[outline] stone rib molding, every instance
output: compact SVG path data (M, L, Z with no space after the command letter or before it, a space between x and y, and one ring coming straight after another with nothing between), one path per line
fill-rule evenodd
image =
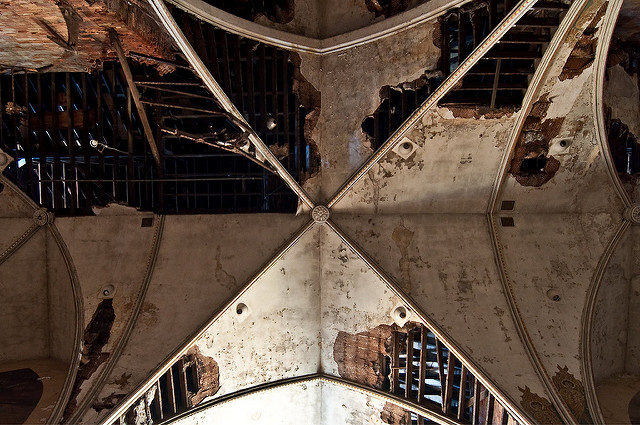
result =
M631 225L630 221L624 220L620 225L617 231L612 237L599 261L587 293L587 298L583 309L581 321L581 328L580 351L582 360L581 365L581 372L584 380L585 396L589 410L590 411L595 424L605 424L604 417L600 408L597 396L593 372L591 346L591 338L593 319L597 297L602 281L604 274L612 256L623 237L627 232Z
M35 223L32 223L28 228L9 245L0 255L0 266L7 260L22 246L35 235L42 226Z
M104 425L110 425L122 415L130 405L147 391L181 356L185 354L208 329L214 323L230 308L235 305L242 295L254 285L260 277L273 267L274 264L294 246L302 236L314 226L314 221L309 221L283 246L267 261L253 277L212 316L207 322L200 326L198 331L186 340L170 355L162 362L162 366L155 371L150 377L133 392L115 407L106 418L99 422ZM78 421L70 421L70 423L74 423Z
M353 252L370 267L395 295L402 299L417 315L419 319L435 334L437 338L444 342L456 356L474 375L485 387L489 389L498 401L502 403L513 417L517 419L518 423L525 424L533 424L536 422L524 412L522 412L516 408L517 404L508 396L502 393L496 384L492 382L484 370L472 363L469 356L457 345L450 336L425 313L422 310L393 280L356 244L332 221L328 219L327 224Z
M592 99L593 114L595 121L595 136L606 163L607 169L613 184L624 205L629 209L632 205L632 201L629 195L622 185L612 159L607 137L604 114L604 83L607 59L609 48L619 13L622 6L623 0L610 0L603 24L595 57L595 74L593 80ZM612 255L625 233L632 223L625 219L607 247L600 260L590 286L582 315L581 338L580 344L582 361L582 370L587 404L595 424L606 424L598 401L593 374L591 347L591 336L595 304L604 273Z
M327 205L331 209L345 194L356 183L392 149L409 130L415 124L446 95L487 52L510 30L521 17L533 7L537 0L521 0L513 9L500 23L453 72L442 83L427 99L419 108L415 110L389 138L349 179L338 191Z
M70 368L65 379L62 391L54 407L47 423L56 424L60 423L74 384L81 357L82 343L84 320L84 306L81 288L76 270L70 253L67 246L57 228L51 221L47 225L49 231L61 253L70 278L74 300L76 327L75 331L73 355Z
M201 0L167 0L172 4L208 23L234 34L281 48L298 52L319 55L325 55L342 51L382 39L396 34L432 20L445 13L448 9L458 7L472 0L434 0L377 23L339 35L323 39L313 38L282 31L243 19L224 11Z
M102 388L104 383L111 373L127 343L132 332L137 322L138 317L145 299L155 266L161 242L164 226L165 216L158 214L155 218L156 224L150 252L147 261L145 273L139 290L134 309L128 321L121 337L117 343L100 375L90 389L76 410L67 421L69 423L80 423L82 416L89 407Z
M291 175L252 128L215 79L199 57L171 15L163 0L148 0L155 13L188 61L191 66L224 110L244 124L249 131L249 140L275 169L277 173L306 206L310 208L315 207L314 203L306 192Z
M487 214L488 226L496 263L499 271L500 279L509 307L510 312L517 329L519 337L525 348L530 360L548 393L551 398L551 402L566 424L577 425L577 423L557 392L550 377L537 352L525 325L518 307L510 280L508 275L502 247L499 240L496 229L496 217L492 214Z
M390 403L429 419L442 425L463 425L462 423L445 416L438 412L424 407L416 403L405 400L395 395L378 390L366 387L358 383L322 373L318 373L275 381L238 391L201 404L188 411L173 417L163 424L171 424L178 420L190 417L199 412L208 408L217 406L251 395L258 394L277 389L304 383L311 383L320 382L338 386Z
M629 195L622 185L613 161L608 143L607 132L605 124L604 111L604 102L603 97L607 58L610 44L623 0L610 0L599 38L595 58L595 75L593 79L592 98L593 115L595 118L595 135L606 163L607 169L618 194L625 205L629 207L632 203Z
M578 0L572 4L553 37L544 54L530 82L527 90L515 124L510 135L507 147L504 152L496 176L489 201L487 207L487 213L495 213L497 210L497 203L501 193L504 181L506 177L508 165L512 158L514 148L528 114L543 84L543 79L546 75L551 62L555 57L567 34L590 0Z

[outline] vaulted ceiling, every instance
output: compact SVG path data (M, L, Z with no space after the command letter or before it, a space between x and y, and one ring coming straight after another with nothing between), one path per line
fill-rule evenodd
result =
M3 189L0 193L0 294L9 306L2 311L0 378L34 380L24 369L46 379L33 406L14 414L26 421L121 424L170 421L188 424L241 422L342 424L355 423L634 423L640 388L638 323L640 292L637 276L636 133L639 126L638 69L624 28L614 31L618 12L632 16L635 5L628 1L518 2L443 2L366 2L358 15L351 6L339 19L327 1L319 28L306 26L316 2L297 1L289 22L286 2L258 2L244 11L220 2L150 0L148 5L136 3L161 33L165 52L139 52L124 31L104 29L105 65L89 74L63 67L35 72L13 63L1 77ZM96 17L78 8L85 24ZM397 7L395 13L371 10Z

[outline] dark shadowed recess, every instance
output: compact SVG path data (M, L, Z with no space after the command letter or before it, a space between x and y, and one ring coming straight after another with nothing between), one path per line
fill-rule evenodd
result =
M23 424L35 408L42 396L43 390L43 385L39 375L29 368L24 368L0 373L0 424Z
M39 72L17 69L0 69L0 148L11 155L15 161L3 172L38 204L60 215L93 215L93 208L115 203L164 214L295 212L298 198L270 168L237 149L247 141L235 122L227 117L186 61L177 52L173 61L150 57L142 52L132 52L127 62L134 79L130 85L122 65L116 61L106 61L96 70L87 73ZM315 150L305 139L312 126L305 127L307 113L319 110L319 93L299 74L299 60L288 52L257 43L201 23L189 15L174 11L178 22L214 75L248 121L296 180L302 181L315 163ZM139 111L132 100L131 85L137 88L160 156L159 166L155 162ZM210 141L227 143L228 149L212 146Z
M640 425L640 391L630 400L628 408L629 418L632 425Z

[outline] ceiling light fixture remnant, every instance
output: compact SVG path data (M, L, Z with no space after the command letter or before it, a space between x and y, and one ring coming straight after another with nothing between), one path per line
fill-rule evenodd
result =
M560 300L561 298L559 293L558 292L555 288L552 288L547 290L546 294L549 299L555 302L561 301Z
M105 285L100 291L98 298L105 299L109 299L113 298L115 291L115 287L112 285Z
M417 147L409 138L405 137L393 148L394 152L405 160L409 158L415 151Z
M409 309L403 305L399 305L392 311L391 316L393 320L398 326L403 327L408 320L411 315L411 313Z
M275 129L277 125L277 122L273 116L269 114L268 116L267 114L266 125L267 129L270 130L270 131Z
M325 206L321 205L318 205L312 209L311 214L313 221L317 223L325 223L329 220L330 213L329 209Z
M103 153L105 149L113 150L114 151L125 154L128 154L128 152L111 147L104 144L95 139L90 139L89 143L91 147L95 148L99 153Z

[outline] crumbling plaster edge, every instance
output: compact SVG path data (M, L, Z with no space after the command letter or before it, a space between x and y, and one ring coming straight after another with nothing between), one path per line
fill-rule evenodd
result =
M144 302L153 274L161 243L164 227L165 215L156 215L154 220L156 223L150 251L147 261L145 272L136 300L134 309L130 316L122 335L116 344L105 366L98 377L72 415L67 421L67 423L80 423L82 417L91 404L95 399L116 365L133 331Z
M595 122L595 134L597 141L606 163L608 172L612 180L614 186L623 203L628 207L633 204L629 195L622 185L612 158L608 142L604 113L604 83L609 49L615 28L618 16L622 6L623 0L609 0L609 5L603 26L601 31L602 35L598 38L602 41L598 43L595 58L595 75L593 79L592 94L592 102L593 114Z
M332 37L321 39L308 37L279 30L246 20L224 11L201 0L166 0L202 20L229 32L254 40L285 49L309 54L322 55L331 54L376 41L396 34L432 20L445 13L448 9L460 6L472 0L437 0L438 5L434 8L433 1L417 6L409 10L371 25Z
M132 403L140 397L182 356L187 352L226 311L236 304L241 297L269 270L273 267L278 260L283 256L315 225L314 221L309 221L304 225L281 247L276 252L267 262L260 267L258 272L235 294L223 304L221 308L209 319L204 324L199 327L197 331L180 344L176 350L162 361L154 373L125 398L103 419L99 423L105 425L110 425L120 417ZM73 420L68 422L75 423Z
M60 422L62 414L70 396L75 380L80 360L82 346L81 346L84 318L84 306L81 288L75 267L70 253L52 218L50 218L46 225L58 247L64 260L72 290L74 298L75 318L76 323L73 350L71 360L60 395L53 407L50 415L46 422L48 424L56 424ZM21 199L34 213L41 208L16 185L3 175L0 174L0 182L5 186L5 190L10 190L17 194ZM34 227L32 226L22 235L20 244L10 251L3 261L15 252L16 250L37 233L41 226Z
M604 275L613 254L631 225L631 221L625 220L621 222L617 231L612 237L599 261L589 286L581 320L580 352L581 358L581 373L584 379L585 395L588 407L595 425L601 424L604 425L605 421L598 400L593 373L591 346L591 339L593 319L595 311L595 306Z
M530 417L528 413L521 410L517 407L518 405L511 397L503 393L484 370L479 366L473 363L470 356L454 341L452 337L414 302L409 295L384 272L373 260L369 258L361 248L348 238L348 236L330 220L326 223L354 253L372 269L381 280L386 284L388 288L414 311L421 322L431 329L437 338L442 341L483 385L490 390L495 397L509 412L521 424L535 424L536 422Z

